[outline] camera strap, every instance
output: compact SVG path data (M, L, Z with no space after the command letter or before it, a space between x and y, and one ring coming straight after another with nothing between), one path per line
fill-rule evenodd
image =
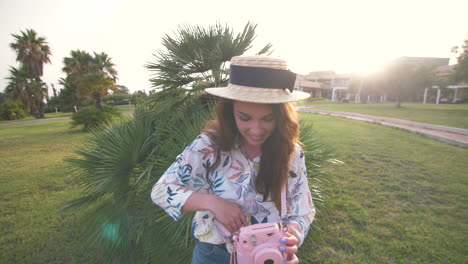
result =
M286 195L286 185L284 185L281 192L281 214L280 216L282 220L286 219L287 215Z

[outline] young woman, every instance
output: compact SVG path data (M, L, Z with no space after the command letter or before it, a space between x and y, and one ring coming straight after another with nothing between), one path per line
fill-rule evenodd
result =
M299 127L294 102L309 97L307 93L292 90L296 75L286 69L286 63L282 60L268 57L255 56L251 57L235 57L231 60L230 83L227 87L205 89L208 93L221 97L216 108L216 120L210 121L200 135L179 155L174 163L154 186L151 194L152 200L176 220L186 211L197 211L193 221L193 232L197 242L192 261L193 264L230 263L229 243L215 224L215 219L231 233L238 231L241 227L253 224L281 221L281 189L286 186L288 230L286 234L281 240L279 250L288 254L287 264L299 263L295 254L307 234L315 214L315 210L308 186L305 158L299 143Z

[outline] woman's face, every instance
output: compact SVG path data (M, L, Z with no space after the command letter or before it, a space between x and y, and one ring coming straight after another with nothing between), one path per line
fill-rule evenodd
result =
M275 129L276 121L273 113L273 109L272 105L234 101L233 105L235 121L238 129L244 140L244 143L251 147L260 147L265 142Z

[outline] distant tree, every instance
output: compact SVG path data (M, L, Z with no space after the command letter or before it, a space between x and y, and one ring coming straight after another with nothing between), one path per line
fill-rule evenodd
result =
M15 40L9 45L17 54L16 60L21 63L19 69L14 68L10 69L10 84L17 87L10 86L9 89L22 89L27 95L27 102L25 105L30 111L32 115L38 118L43 117L45 108L44 101L47 97L47 89L46 85L40 78L43 74L43 65L50 62L51 51L44 37L39 37L35 31L31 29L26 29L26 31L21 31L20 34L12 34ZM12 98L14 99L21 100L24 104L25 98ZM22 93L14 93L16 96ZM19 87L20 83L24 87Z
M366 102L368 96L372 96L374 98L378 97L386 93L382 88L383 84L382 73L380 72L375 72L364 76L354 76L349 87L349 92L354 94L359 97L361 102Z
M12 34L16 42L10 43L10 47L17 52L17 56L16 60L21 63L24 68L29 72L37 76L43 76L43 65L46 63L50 63L51 52L47 42L44 37L39 37L35 31L31 29L26 29L26 31L21 31L20 34Z
M58 100L60 107L63 111L73 111L75 106L79 107L81 104L82 99L80 99L77 95L76 86L74 85L70 85L64 78L60 78L59 82L63 87L58 94Z
M396 101L396 106L397 108L401 107L401 102L410 98L421 92L425 88L433 85L430 84L434 82L435 70L435 65L420 65L408 62L400 61L395 61L386 68L380 80L382 83L382 90L390 96Z
M1 104L7 100L7 95L5 93L1 92L0 93L0 104Z
M163 36L162 43L165 49L159 51L154 55L155 61L147 64L146 66L149 70L154 72L156 76L150 80L154 88L161 89L161 92L167 94L190 94L194 95L199 94L205 87L214 87L226 85L228 81L229 70L225 64L234 56L242 55L251 48L256 35L255 33L256 25L249 22L245 25L244 30L236 35L230 27L219 24L205 28L198 26L180 26L174 36L167 35ZM264 54L270 52L271 44L267 44L256 54Z
M36 102L29 102L33 99L29 96L33 93L27 91L32 86L28 85L28 80L32 75L28 72L27 72L25 68L17 68L10 66L9 71L9 76L7 77L8 83L5 89L6 94L10 99L21 101L24 106L28 108L32 108L34 106L30 106Z
M61 81L67 91L65 100L70 101L80 102L80 99L89 98L93 98L98 109L103 110L102 105L102 99L109 94L109 91L118 91L115 82L117 78L117 72L115 69L111 59L106 53L96 53L95 51L93 56L87 52L79 50L71 51L71 56L63 59L64 65L62 71L68 75Z
M122 105L127 104L129 103L132 96L133 95L122 93L116 92L106 97L104 100L106 104L115 105Z
M437 66L434 64L423 64L421 65L416 65L414 72L413 78L411 81L412 86L410 90L407 94L408 94L406 99L412 101L422 101L423 94L425 88L429 88L435 85L446 88L443 85L443 83L437 75Z
M116 91L115 83L103 72L97 72L95 73L88 73L83 79L82 85L78 92L80 96L85 97L91 97L95 100L97 109L103 110L102 105L102 98L109 95L109 90Z
M116 93L126 94L130 94L130 92L128 88L126 86L122 85L116 85L117 90Z
M92 71L95 72L102 72L105 76L109 78L115 83L117 79L117 72L115 68L115 64L113 63L111 58L105 53L104 52L98 53L94 52L93 62L92 67Z
M146 100L148 96L145 91L139 90L131 94L130 101L133 104L138 104L142 103Z
M458 54L457 60L457 64L454 66L455 74L455 80L458 82L467 82L468 84L468 38L464 40L464 43L461 48L461 51L459 51L459 47L454 47L452 50L453 52Z
M58 96L57 91L55 88L54 84L51 84L53 92L53 96L56 97Z
M25 107L25 109L29 109L30 113L37 118L43 117L44 111L44 101L47 97L47 85L42 82L40 78L36 78L31 72L29 72L24 68L15 68L10 66L9 70L10 74L6 79L9 81L5 89L5 92L8 97L15 101L20 101Z

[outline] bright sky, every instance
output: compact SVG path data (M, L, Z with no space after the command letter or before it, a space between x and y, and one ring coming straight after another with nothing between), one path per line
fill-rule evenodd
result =
M220 22L234 28L235 32L240 32L248 21L256 22L258 35L250 54L254 54L269 42L275 46L273 55L286 59L291 70L302 74L319 70L334 70L339 73L372 71L389 60L401 56L452 57L451 64L455 63L451 48L462 43L468 36L467 18L468 0L425 1L413 0L391 0L387 1L369 0L338 1L334 0L284 1L264 0L185 0L146 1L142 0L40 0L0 0L0 91L5 88L9 65L17 66L14 51L9 48L9 43L13 42L12 33L18 34L22 29L31 28L46 38L52 51L51 65L46 65L43 80L49 84L53 83L59 88L58 79L66 76L61 72L63 58L69 56L71 50L81 49L90 52L105 52L112 58L119 75L118 84L127 86L131 91L150 90L149 78L151 74L144 66L148 61L154 61L152 54L162 48L161 37L165 34L171 34L182 24L207 26Z

